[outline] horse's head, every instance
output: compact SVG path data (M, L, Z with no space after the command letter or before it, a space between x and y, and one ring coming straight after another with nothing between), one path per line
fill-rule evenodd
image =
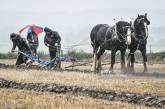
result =
M145 25L143 24L149 25L150 23L150 22L147 17L147 13L144 14L146 15L139 15L138 13L138 17L136 19L136 24L139 25Z
M117 33L119 40L124 42L128 44L129 46L131 43L131 36L132 30L131 23L124 21L120 21L116 23L116 27Z
M147 13L144 14L146 15L138 15L138 16L135 21L134 24L135 31L138 36L140 36L147 37L148 35L148 30L147 25L150 25L150 22L147 17Z

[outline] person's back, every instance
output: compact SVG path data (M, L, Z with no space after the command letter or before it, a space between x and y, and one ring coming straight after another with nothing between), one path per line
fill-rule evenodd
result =
M58 32L54 31L52 31L52 35L55 37L53 37L55 41L55 43L56 43L60 44L61 40L61 38Z
M29 32L27 36L27 39L29 43L36 44L37 46L38 42L38 38L35 32Z
M50 58L51 60L55 58L56 56L57 49L59 48L61 39L60 35L55 31L53 31L50 29L46 27L45 26L44 30L46 34L45 35L44 40L44 44L49 48L49 52Z
M27 41L28 39L29 46L32 52L35 54L37 53L37 49L39 44L38 41L38 37L35 32L31 31L33 32L29 32L27 36Z
M25 42L27 41L18 34L13 33L9 36L12 36L10 37L13 43L13 46L12 50L15 50L16 46L17 46L20 51L25 52L23 51L28 51L29 53L30 49L27 43Z
M59 34L58 33L58 32L50 30L51 29L47 28L45 30L44 28L45 34L46 32L44 39L44 44L49 47L50 50L53 50L57 48L56 44L57 45L60 45L61 38Z
M13 46L11 51L12 51L13 53L16 48L17 46L19 50L20 51L26 53L31 54L31 51L27 43L25 42L27 41L18 34L12 33L11 35L10 33L10 38L13 43ZM16 65L20 65L20 64L24 63L28 64L28 60L27 57L22 55L23 54L18 54L17 61L16 60Z

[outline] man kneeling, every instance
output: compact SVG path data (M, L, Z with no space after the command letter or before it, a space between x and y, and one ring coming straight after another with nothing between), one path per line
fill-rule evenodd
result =
M20 34L13 33L11 35L10 33L10 38L13 43L13 46L11 52L14 52L15 48L18 47L18 50L25 53L30 54L32 54L30 49L27 43L26 44L26 40L19 35ZM27 58L27 57L20 53L18 53L17 62L16 60L16 65L20 65L24 63L28 65L32 63L32 61Z

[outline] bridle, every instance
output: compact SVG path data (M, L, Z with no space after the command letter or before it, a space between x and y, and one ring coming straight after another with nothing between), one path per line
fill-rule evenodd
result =
M134 30L135 30L135 36L141 36L143 40L147 40L148 37L148 27L146 23L146 21L143 21L143 24L144 24L145 34L142 34L142 33L144 33L144 32L141 32L141 34L139 34L136 32L136 28L138 28L138 27L134 27ZM137 23L140 24L142 20L144 20L144 18L137 19ZM136 37L136 39L142 39L137 37ZM144 35L146 35L144 36Z
M127 38L128 34L127 33L125 34L120 33L116 28L116 33L115 33L117 36L117 40L119 40L119 42L123 42L123 41L120 40L118 36L119 35L122 37L120 38L124 40L124 41L124 43L125 41L128 46L127 42ZM125 29L126 27L128 31L129 27L131 31L131 26L126 26L122 27L123 32Z
M136 32L136 28L137 28L139 27L135 27L135 24L133 28L134 30L134 39L139 42L138 43L136 50L137 49L139 49L139 47L142 42L147 40L148 36L148 28L146 22L146 21L143 21L145 32L145 34L139 34ZM144 20L144 18L139 18L141 19L137 19L137 23L140 24L142 20ZM140 36L140 38L138 37L136 36ZM141 33L141 32L140 31L140 33ZM144 35L145 35L145 36L144 37Z
M126 46L128 47L128 43L127 43L127 36L128 36L127 33L126 34L123 34L117 30L117 28L116 28L116 24L115 24L115 29L110 27L108 27L105 34L105 39L104 39L104 42L101 44L101 46L103 45L109 41L111 41L113 39L111 38L107 40L106 36L107 36L108 33L108 31L111 31L113 35L113 38L119 41L120 43L125 42ZM130 28L130 30L133 30L131 29L132 27L131 26L124 26L122 27L122 31L124 31L125 28L127 28L127 29ZM94 42L91 42L91 44L93 47L95 45ZM119 37L118 35L120 35L121 39ZM114 36L116 36L115 38ZM122 41L121 39L123 39ZM123 41L124 40L124 41Z

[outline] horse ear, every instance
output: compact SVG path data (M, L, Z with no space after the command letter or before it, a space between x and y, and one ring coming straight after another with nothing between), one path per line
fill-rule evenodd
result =
M147 18L147 13L145 13L145 17Z
M138 18L140 16L138 13Z

